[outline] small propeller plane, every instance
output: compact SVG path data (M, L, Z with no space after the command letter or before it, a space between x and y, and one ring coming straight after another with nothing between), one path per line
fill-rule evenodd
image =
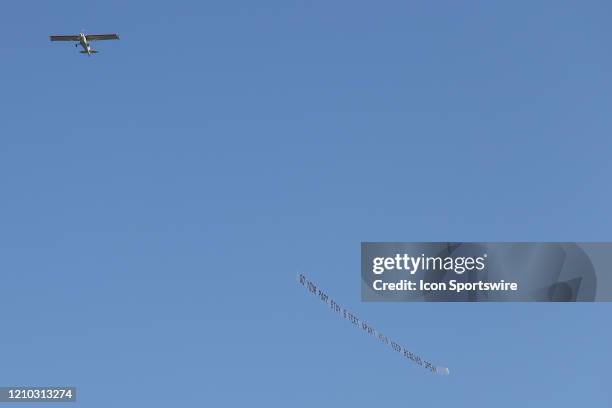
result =
M90 44L92 41L109 40L118 40L119 36L115 33L111 34L85 34L81 32L77 35L51 35L50 38L51 41L74 41L78 42L74 47L78 47L80 44L83 49L80 53L90 55L99 52L92 49Z

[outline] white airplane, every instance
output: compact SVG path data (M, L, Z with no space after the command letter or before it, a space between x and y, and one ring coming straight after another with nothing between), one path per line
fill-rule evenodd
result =
M91 41L108 40L118 40L119 36L115 33L111 34L88 34L80 33L77 35L51 35L50 38L51 41L74 41L78 42L74 47L78 47L79 43L84 50L79 53L91 55L99 52L92 49L90 43Z

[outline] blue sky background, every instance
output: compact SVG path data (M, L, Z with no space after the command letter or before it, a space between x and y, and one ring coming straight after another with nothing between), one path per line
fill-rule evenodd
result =
M612 99L610 2L569 2L245 1L80 1L5 1L0 12L1 89L0 158L1 385L76 385L82 407L247 406L292 407L332 406L609 407L612 403L609 374L612 337L610 304L377 304L360 302L360 241L610 240ZM332 314L295 283L298 270L320 284L333 297L386 334L434 362L452 368L450 377L431 376ZM77 33L82 27L88 32L118 31L122 41L95 44L101 53L88 59L68 44L48 42L48 35Z

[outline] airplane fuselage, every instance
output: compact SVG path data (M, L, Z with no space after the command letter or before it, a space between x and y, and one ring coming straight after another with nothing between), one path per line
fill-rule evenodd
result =
M90 55L91 55L91 47L86 38L85 34L81 33L79 35L79 42L82 47L87 54Z

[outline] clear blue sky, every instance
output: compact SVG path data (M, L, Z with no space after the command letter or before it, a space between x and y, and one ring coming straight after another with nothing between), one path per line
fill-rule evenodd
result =
M612 403L609 373L612 338L610 304L366 304L360 302L360 241L611 240L612 56L610 2L539 2L191 1L109 1L15 1L4 4L0 16L1 51L0 192L0 250L2 334L0 338L0 385L76 385L81 407L251 406L290 407L454 406L459 407L609 407ZM322 285L333 298L416 352L453 371L447 378L430 375L331 314L294 282L298 270ZM83 28L88 32L118 31L121 41L95 44L101 53L88 59L68 44L48 42L48 34L73 34Z

